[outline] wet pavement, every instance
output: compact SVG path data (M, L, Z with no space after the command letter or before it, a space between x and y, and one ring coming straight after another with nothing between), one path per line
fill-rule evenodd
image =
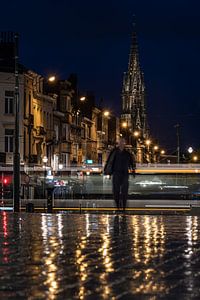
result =
M200 299L200 217L196 216L139 215L67 214L32 214L24 213L18 214L2 212L0 216L0 299L110 299Z

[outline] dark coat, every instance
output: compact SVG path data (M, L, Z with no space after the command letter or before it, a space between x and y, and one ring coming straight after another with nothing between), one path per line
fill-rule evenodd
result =
M107 175L112 175L113 171L113 165L115 157L116 149L113 149L110 153L106 162L104 169L104 174Z
M104 174L107 175L111 175L114 173L112 172L117 172L121 170L125 172L128 173L128 168L135 170L135 165L136 167L135 161L132 156L127 150L123 150L123 154L125 161L125 165L120 167L118 165L118 160L119 148L114 148L111 152L108 158L104 168ZM123 170L123 167L126 165L125 169Z

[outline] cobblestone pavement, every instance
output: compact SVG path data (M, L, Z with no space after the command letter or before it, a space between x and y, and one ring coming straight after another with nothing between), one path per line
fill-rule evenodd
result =
M96 299L186 299L200 299L200 218L196 216L163 216L133 215L57 214L32 214L24 213L18 214L2 212L0 216L0 299Z

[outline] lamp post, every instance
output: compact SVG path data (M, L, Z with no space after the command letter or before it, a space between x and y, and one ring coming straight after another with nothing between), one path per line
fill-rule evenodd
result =
M121 126L122 126L124 133L125 131L125 137L127 145L128 143L128 125L127 121L123 121L125 122L122 122Z
M188 151L191 155L193 153L193 149L194 148L190 147L189 146Z
M58 167L59 171L59 176L61 181L61 173L63 168L63 164L61 163L59 163Z
M198 156L194 155L192 158L194 162L197 162L198 158Z
M158 157L157 156L157 152L159 148L156 144L153 148L154 152L154 162L157 163L157 159Z
M142 154L140 144L140 132L139 130L135 130L133 133L133 139L134 137L133 141L132 146L133 144L133 151L137 162L140 163L142 162Z
M189 162L191 162L192 157L191 157L194 150L191 146L187 149L187 150L189 154Z
M44 164L43 169L44 167L44 173L43 188L43 196L45 199L45 195L46 183L46 174L47 176L46 172L47 174L46 169L46 165L48 161L48 159L45 155L42 160Z
M179 165L180 161L180 124L176 124L174 127L176 128L177 142L177 162Z
M19 78L18 61L19 57L18 56L18 34L15 34L14 38L15 40L15 137L14 142L15 140L14 160L13 168L14 182L13 193L14 195L13 200L14 212L19 212L20 210L20 163L19 142Z
M162 149L160 152L160 158L159 162L163 162L165 155L165 150Z
M149 140L146 140L145 144L147 145L147 158L148 162L151 162L150 155L150 148L151 140L147 139Z

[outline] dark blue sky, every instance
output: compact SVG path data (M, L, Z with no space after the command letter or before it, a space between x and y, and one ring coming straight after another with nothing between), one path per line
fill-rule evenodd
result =
M44 75L55 73L62 78L67 78L70 73L77 73L79 78L79 87L82 91L89 90L94 91L98 100L103 97L105 106L114 110L120 112L121 101L120 97L122 85L123 72L127 70L133 15L136 15L137 30L141 65L144 75L147 94L148 119L152 136L159 139L160 144L165 146L172 151L176 149L176 131L173 125L180 123L180 130L182 149L186 149L189 145L200 148L200 95L199 91L200 81L200 4L198 0L172 1L141 1L127 0L121 1L105 0L97 1L37 0L33 1L15 0L1 2L0 30L18 31L20 35L20 60L28 67Z

